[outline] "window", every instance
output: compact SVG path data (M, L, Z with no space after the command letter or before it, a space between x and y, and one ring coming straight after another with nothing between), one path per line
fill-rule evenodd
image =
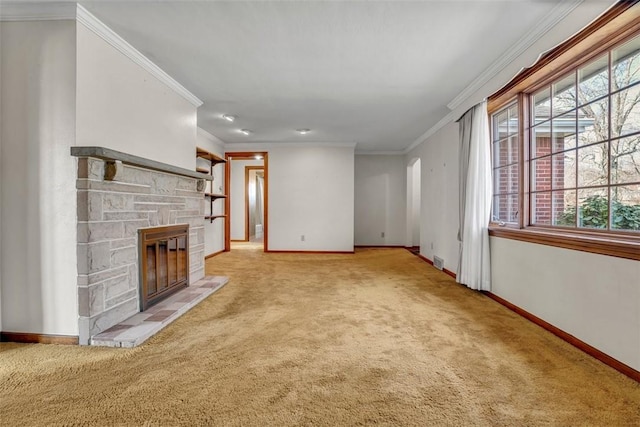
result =
M602 19L555 50L547 54L533 67L524 71L498 93L489 98L492 147L493 193L491 234L500 236L636 259L640 259L640 24L633 22L633 13L629 13L628 25L620 26L620 18L629 7L622 2Z
M530 225L573 227L581 229L640 230L640 36L608 52L529 95L530 113L530 161L529 166L531 187L530 198Z
M519 211L519 158L520 142L518 120L518 105L514 103L492 115L492 157L493 189L492 220L504 224L508 223L513 224L517 223Z

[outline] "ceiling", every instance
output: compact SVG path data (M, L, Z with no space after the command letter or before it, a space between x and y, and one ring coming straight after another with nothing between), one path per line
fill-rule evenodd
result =
M412 144L450 112L447 105L516 44L554 13L557 2L545 0L514 1L510 0L438 0L414 2L397 1L357 2L276 1L241 2L237 1L84 1L82 5L204 102L198 112L198 125L225 142L356 142L358 151L402 151ZM224 113L238 117L233 124L220 118ZM306 136L296 133L299 128L312 129ZM238 131L243 128L253 131L248 137Z

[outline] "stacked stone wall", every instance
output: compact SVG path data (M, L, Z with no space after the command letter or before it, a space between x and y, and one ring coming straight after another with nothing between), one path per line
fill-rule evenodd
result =
M189 224L189 268L190 284L204 277L204 196L198 179L121 164L106 163L108 179L105 179L105 161L89 157L80 157L78 161L77 196L78 229L77 234L79 328L81 344L88 344L90 338L140 311L139 291L138 238L137 229L178 224Z

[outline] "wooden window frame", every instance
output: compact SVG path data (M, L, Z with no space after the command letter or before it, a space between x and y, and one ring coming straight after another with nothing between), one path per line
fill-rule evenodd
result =
M490 225L494 227L522 228L522 193L522 159L521 155L522 147L522 130L521 126L522 118L522 109L519 103L519 97L512 99L496 110L489 114L489 120L491 132L491 169L492 175L498 168L503 168L506 166L500 165L497 169L494 164L495 156L494 152L496 140L493 132L495 128L494 126L493 119L496 115L512 108L512 106L517 105L518 113L518 129L517 133L518 137L518 159L517 163L518 167L518 214L517 221L513 222L506 222L501 219L494 220L493 210L496 193L492 194L491 207L492 213L490 221ZM491 185L495 191L495 177L493 177ZM508 195L514 193L505 193ZM511 164L506 165L511 167Z
M531 206L530 193L530 142L528 127L530 118L529 95L577 69L618 45L640 34L640 7L637 1L620 1L582 31L541 57L536 64L520 73L504 87L488 99L488 110L489 118L500 110L516 101L518 102L520 147L519 154L519 209L518 222L501 224L492 221L489 225L489 232L491 236L629 259L640 260L640 233L631 231L596 230L554 226L530 225Z

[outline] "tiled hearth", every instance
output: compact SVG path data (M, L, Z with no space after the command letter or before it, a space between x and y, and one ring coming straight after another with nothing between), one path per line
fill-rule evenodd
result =
M115 347L134 347L139 345L175 320L201 301L225 285L228 281L228 277L218 276L207 276L143 312L138 313L127 319L92 337L91 345Z

